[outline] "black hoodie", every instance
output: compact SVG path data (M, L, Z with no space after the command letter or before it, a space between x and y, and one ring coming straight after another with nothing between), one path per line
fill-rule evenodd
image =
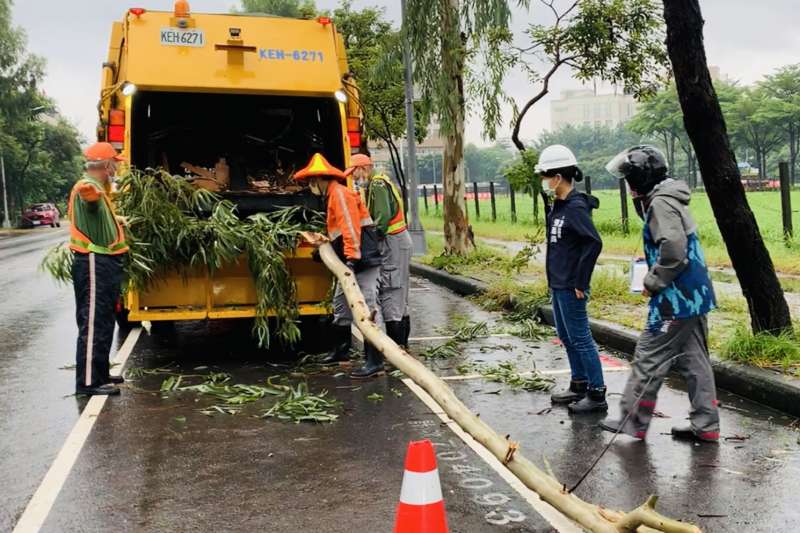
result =
M551 289L578 289L584 291L589 290L591 277L597 260L602 249L602 241L590 217L590 210L599 207L599 199L573 189L564 200L556 199L547 218L547 254L546 267L548 282Z

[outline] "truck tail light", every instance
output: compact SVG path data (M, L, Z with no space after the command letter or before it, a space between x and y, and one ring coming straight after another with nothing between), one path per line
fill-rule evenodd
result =
M348 133L348 137L351 148L356 149L361 147L362 139L362 133L361 122L359 118L347 118Z
M188 0L176 0L174 10L174 14L175 18L190 18L190 6Z
M138 8L132 8L129 10L131 14L135 15L137 18L141 17L145 12L146 14L146 9L136 7Z
M108 142L114 144L116 149L119 147L115 145L124 143L125 127L125 110L111 109L109 117L108 138Z
M326 27L332 23L332 19L330 17L320 16L322 17L318 17L317 22Z

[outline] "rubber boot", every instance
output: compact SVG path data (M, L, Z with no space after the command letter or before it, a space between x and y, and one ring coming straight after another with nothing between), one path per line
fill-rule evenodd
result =
M719 432L697 433L689 426L686 427L673 427L671 430L671 435L676 439L697 441L711 443L719 443Z
M320 363L323 365L336 365L342 362L346 362L350 360L350 353L352 338L351 329L350 325L344 326L334 325L332 328L332 335L334 343L334 347Z
M554 404L569 404L583 399L588 388L588 381L576 381L572 380L568 389L564 391L551 395L551 402Z
M644 440L646 436L646 431L642 431L632 435L626 432L621 431L622 420L610 419L610 418L602 421L598 424L600 428L606 431L613 433L622 433L627 434L635 438L640 440Z
M584 414L607 411L608 407L606 400L606 387L600 387L602 388L589 389L585 397L579 401L568 405L568 410L573 414Z
M410 330L411 326L410 321L410 315L406 315L402 318L401 322L403 326L402 346L406 349L408 349L409 344Z
M403 341L404 333L404 325L402 321L391 321L385 323L386 330L386 334L400 347L404 347Z
M383 354L369 343L365 343L365 348L366 362L362 367L351 372L350 377L354 379L366 379L385 374L384 359Z

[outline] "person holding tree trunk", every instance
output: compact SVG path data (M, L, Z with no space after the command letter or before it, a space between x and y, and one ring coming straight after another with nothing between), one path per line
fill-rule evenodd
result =
M388 177L375 172L370 157L364 154L355 154L351 159L351 167L345 171L345 175L353 175L364 194L364 199L377 228L384 258L379 283L379 301L387 335L399 346L407 348L410 331L410 317L408 313L408 300L410 280L410 266L413 249L413 244L407 228L401 193Z
M557 333L567 352L571 371L571 380L568 390L551 395L553 404L566 404L571 413L579 414L603 411L607 409L605 384L597 345L592 337L588 319L587 304L590 294L591 277L602 248L602 241L591 219L590 211L600 206L597 198L578 192L573 185L584 178L574 155L566 146L554 145L542 150L536 169L546 186L554 194L554 202L547 216L547 251L546 266L547 278L552 297L554 317Z
M606 167L610 173L627 182L632 194L636 211L644 221L643 235L645 256L649 270L644 279L643 295L650 298L647 325L637 344L630 375L621 404L621 419L603 421L600 427L612 432L623 432L636 438L644 439L655 410L658 391L671 367L677 369L686 379L691 406L689 427L672 427L672 435L676 438L713 442L719 440L719 419L715 382L707 345L707 314L716 307L715 297L697 232L697 226L689 212L690 191L686 183L669 178L666 158L657 148L645 145L631 148L619 154Z
M381 327L382 323L380 310L378 306L378 285L381 265L383 260L374 223L359 194L348 188L346 175L327 161L321 154L316 153L305 168L295 173L293 179L297 181L307 181L312 194L325 198L328 236L339 258L354 274L361 291L377 325ZM333 299L334 315L334 348L321 363L325 364L336 364L350 360L352 313L341 287L338 283ZM384 374L384 355L369 343L364 342L366 362L363 367L352 371L351 377L361 379Z

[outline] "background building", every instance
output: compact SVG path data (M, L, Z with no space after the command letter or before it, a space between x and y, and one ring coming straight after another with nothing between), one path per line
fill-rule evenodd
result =
M637 103L633 96L625 94L596 94L592 89L563 90L560 99L551 102L551 129L555 131L567 125L578 126L604 126L612 128L627 121L635 115L637 108Z

